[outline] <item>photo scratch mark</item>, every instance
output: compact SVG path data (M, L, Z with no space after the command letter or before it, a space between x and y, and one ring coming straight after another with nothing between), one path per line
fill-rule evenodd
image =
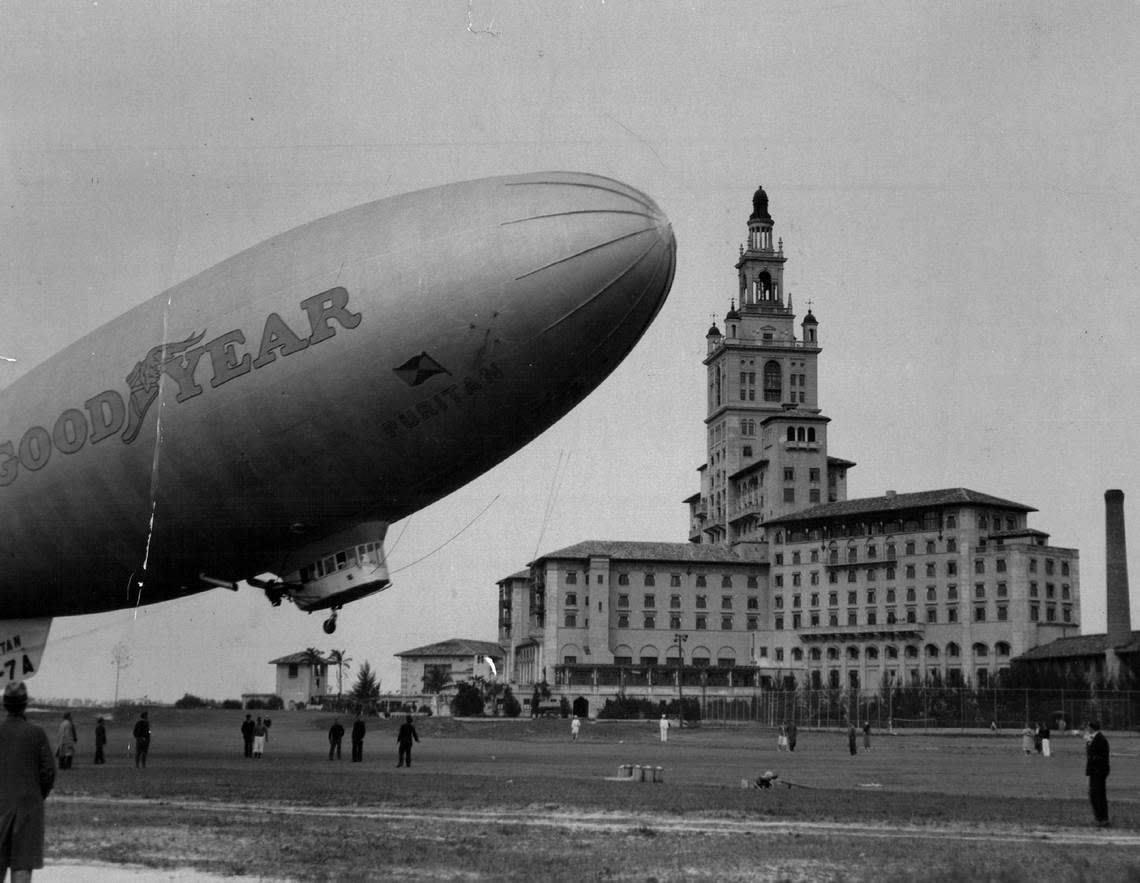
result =
M500 34L493 29L494 22L493 17L486 26L480 27L475 27L473 21L473 0L468 0L467 11L467 30L473 34L485 34L496 37Z

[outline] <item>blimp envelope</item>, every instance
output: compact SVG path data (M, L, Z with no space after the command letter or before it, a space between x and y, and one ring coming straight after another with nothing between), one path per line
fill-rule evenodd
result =
M433 502L495 465L554 423L600 383L632 349L662 305L674 277L675 243L668 221L648 195L614 180L582 173L538 173L457 183L373 202L306 224L239 253L109 322L0 391L0 593L7 619L86 613L161 600L266 573L277 575L270 600L289 598L305 609L332 608L388 584L381 546L386 525ZM331 588L326 577L355 566L354 581Z

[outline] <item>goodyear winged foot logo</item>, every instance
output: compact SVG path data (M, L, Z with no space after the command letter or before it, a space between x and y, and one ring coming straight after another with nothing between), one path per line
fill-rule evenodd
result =
M182 360L186 351L197 345L205 335L205 330L178 343L160 345L151 348L144 359L138 362L125 379L131 391L129 402L129 423L122 436L123 443L130 444L137 436L147 412L157 396L159 391L161 376L166 366L175 360Z
M172 381L176 389L174 404L181 404L206 392L205 375L209 373L208 388L214 389L334 337L340 329L355 329L362 322L362 314L348 309L349 291L338 286L299 301L308 323L308 335L298 334L278 313L269 313L262 324L259 347L243 351L247 342L243 329L233 329L204 342L206 330L196 332L177 342L162 343L152 347L124 378L129 391L126 400L120 391L109 388L90 397L79 407L65 408L50 425L31 425L18 440L0 440L0 488L14 483L24 471L36 472L46 467L56 454L68 456L117 436L127 446L138 438L148 413L158 395L163 374Z

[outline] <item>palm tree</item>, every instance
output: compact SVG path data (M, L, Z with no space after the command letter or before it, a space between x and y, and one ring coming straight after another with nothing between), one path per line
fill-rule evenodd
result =
M423 679L424 692L439 694L451 681L451 675L448 667L436 665L427 665L424 670Z
M318 648L308 647L303 652L303 657L302 662L310 667L317 676L322 676L322 668L329 663Z
M329 651L328 659L330 663L336 666L337 670L338 689L337 694L338 704L341 700L342 696L342 680L343 670L350 667L352 661L351 657L348 657L345 650L333 649Z

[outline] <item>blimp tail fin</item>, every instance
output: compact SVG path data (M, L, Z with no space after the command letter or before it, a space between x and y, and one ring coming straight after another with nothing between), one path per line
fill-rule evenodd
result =
M0 620L0 687L28 679L38 671L52 622L52 618Z

